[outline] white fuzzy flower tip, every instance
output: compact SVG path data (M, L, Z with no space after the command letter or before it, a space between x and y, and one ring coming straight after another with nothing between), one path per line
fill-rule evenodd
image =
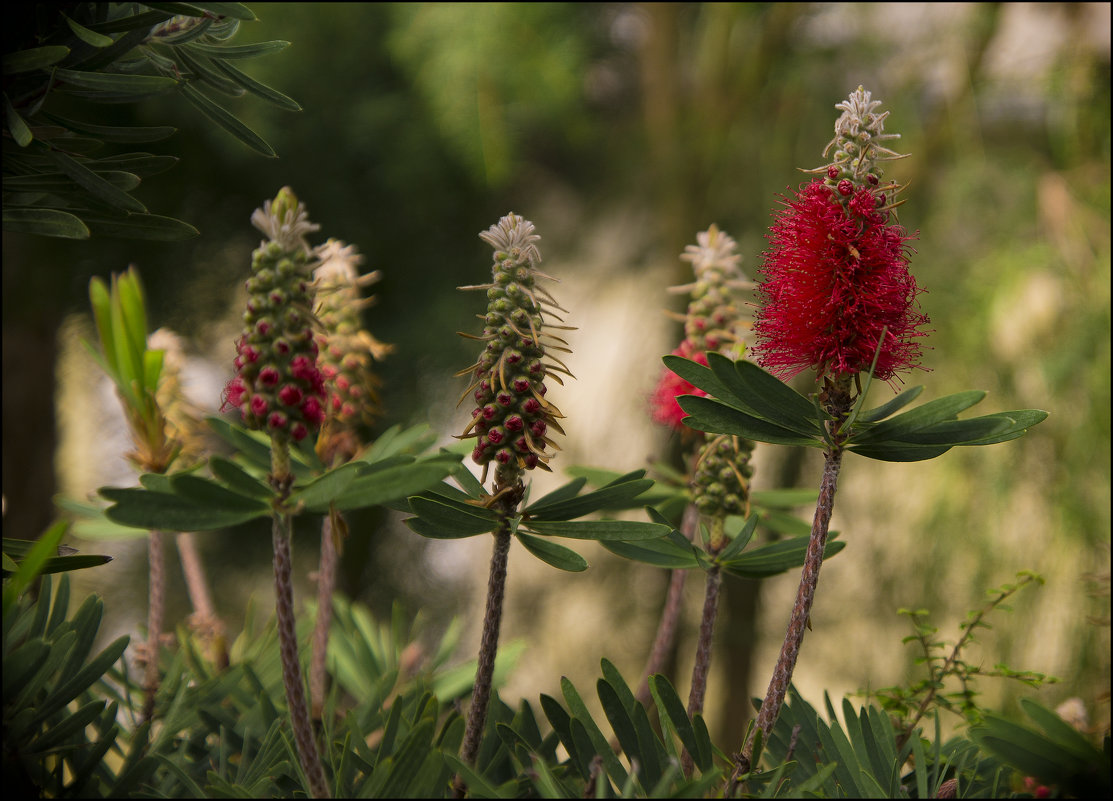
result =
M306 206L300 203L289 187L283 187L274 199L265 201L263 207L254 211L251 217L251 223L271 240L277 242L286 251L302 250L309 251L309 245L305 238L307 234L319 230L320 226L310 222Z
M497 251L505 252L515 261L528 260L531 264L542 260L535 243L542 237L534 233L535 227L533 223L511 212L500 219L498 223L478 235L481 239L490 245Z

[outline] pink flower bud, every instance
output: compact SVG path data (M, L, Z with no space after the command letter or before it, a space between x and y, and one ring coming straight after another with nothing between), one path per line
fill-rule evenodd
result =
M280 378L279 371L273 366L268 365L261 370L259 374L259 379L262 384L268 387L272 387L277 384Z
M266 399L260 395L254 395L250 402L250 408L252 413L257 417L261 418L266 414L268 406Z
M303 396L301 390L292 384L287 384L279 391L278 396L281 402L288 406L295 406L301 401Z

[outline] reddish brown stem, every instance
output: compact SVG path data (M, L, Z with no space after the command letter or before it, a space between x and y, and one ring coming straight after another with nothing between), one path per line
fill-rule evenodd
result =
M318 601L317 617L313 634L311 663L309 680L312 718L319 722L322 718L327 679L326 666L327 648L332 616L332 597L335 587L338 556L332 524L332 518L329 514L323 519L321 539L321 555L318 573Z
M708 572L706 586L705 598L698 639L695 664L693 670L687 713L689 717L702 713L711 659L712 638L717 611L721 584L721 571L719 565L714 565ZM682 756L682 766L686 774L690 775L694 767L693 757L686 749Z
M666 598L653 645L642 676L636 696L637 700L644 705L652 699L649 684L649 677L661 672L675 642L677 627L682 607L684 585L688 570L676 569L671 571ZM698 511L694 505L690 504L686 507L681 526L681 532L689 541L693 538L699 517Z
M272 530L277 620L283 679L298 756L315 798L329 798L329 790L310 724L298 652L291 575L290 518L287 514L275 513Z
M808 547L800 582L781 652L757 718L756 728L762 731L763 739L767 740L777 719L793 674L806 628L809 622L819 571L822 563L843 451L837 445L828 449L825 455L825 465ZM747 762L752 758L753 738L752 733L744 745L743 756Z
M150 721L153 716L156 696L159 684L159 656L161 632L164 610L164 545L161 531L151 530L148 537L149 585L147 660L145 665L144 680L145 700L143 714L143 721Z

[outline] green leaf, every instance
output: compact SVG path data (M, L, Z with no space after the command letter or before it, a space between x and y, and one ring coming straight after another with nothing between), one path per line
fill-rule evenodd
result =
M758 514L752 514L748 519L742 529L734 537L724 550L718 556L718 561L728 561L733 558L743 550L750 541L755 531L759 518Z
M576 747L586 753L601 756L607 775L620 786L626 783L628 776L608 742L594 721L578 692L570 680L562 675L561 680L562 693L573 717L571 728L574 741L576 732L576 723L580 725L586 734L591 748L580 749L578 742Z
M212 121L253 150L267 157L276 158L277 154L269 144L227 110L220 106L189 84L183 84L179 89L185 97L190 102Z
M32 132L26 123L16 110L5 92L3 96L6 123L11 134L17 145L21 147L25 147L30 144L33 139ZM5 186L6 191L9 187Z
M745 402L744 411L751 411L760 418L809 437L822 437L820 422L815 419L815 409L813 403L783 382L746 359L733 361L718 353L708 353L709 365L716 376Z
M643 783L647 783L651 786L659 777L659 769L650 776L650 760L642 752L633 723L627 710L622 703L616 691L604 678L597 680L597 691L603 710L620 745L633 766L634 762L646 772ZM651 756L657 756L654 751Z
M820 436L809 437L741 411L712 398L685 395L677 397L677 401L688 417L683 419L684 424L697 430L715 433L723 433L742 436L748 439L776 444L822 447L824 443Z
M358 463L347 463L325 473L304 487L294 492L289 497L288 502L292 507L302 503L307 510L327 512L330 503L343 494L357 475L365 469L365 465Z
M546 563L556 568L570 572L581 572L587 569L588 563L578 554L574 551L561 545L536 537L531 536L520 531L515 534L527 551Z
M622 505L648 490L655 483L651 480L642 478L646 471L638 470L626 475L595 491L576 497L558 498L553 501L554 492L526 508L523 512L533 520L549 520L564 521L571 520L614 505ZM573 485L583 486L583 479L578 479L559 489L558 493Z
M40 47L4 54L2 61L2 72L6 76L45 68L60 61L69 55L70 51L68 47L57 45Z
M555 505L576 497L580 490L584 487L587 482L587 477L578 477L547 494L525 508L524 512L532 514L535 509L541 508L551 505Z
M347 488L334 502L337 509L342 511L387 504L424 491L441 481L453 470L458 461L437 456L425 458L411 463L380 469L374 469L361 475L352 481Z
M176 133L177 128L170 126L108 126L76 121L51 113L43 112L42 116L48 120L69 130L106 141L124 143L142 143L160 141L169 137Z
M610 541L601 542L604 548L621 557L668 569L686 569L698 567L699 563L690 544L680 545L666 538L634 542Z
M908 435L942 422L955 419L958 413L982 401L987 393L979 390L969 390L934 400L890 419L868 427L859 433L854 433L851 440L852 444L865 444L882 441L901 441L906 439Z
M3 229L8 232L29 234L70 239L87 239L91 235L88 227L77 217L70 213L52 209L22 208L3 208Z
M886 403L880 406L862 413L858 419L858 423L873 423L878 422L888 417L914 400L922 393L924 387L920 385L906 389Z
M251 475L236 463L219 456L212 456L209 460L209 467L213 474L231 489L242 495L257 498L263 501L268 502L275 497L274 490L269 486Z
M230 79L205 55L189 50L190 45L186 44L176 49L175 56L182 65L191 74L190 81L198 81L226 95L233 97L240 97L244 95L244 89L238 84Z
M50 150L49 156L61 171L89 192L97 199L115 208L142 214L146 212L146 207L132 196L116 187L99 175L67 155L56 150Z
M990 418L997 417L1012 420L1012 425L1003 431L987 437L972 441L961 443L966 446L979 446L999 443L1017 438L1026 433L1028 429L1048 418L1048 412L1041 410L1027 409L1025 410L1016 410L985 416Z
M699 749L694 728L684 706L680 700L668 679L663 674L656 674L649 678L650 691L659 711L662 720L668 719L687 752L694 757L698 754Z
M711 369L692 360L670 354L663 357L662 360L666 367L684 380L707 393L711 396L729 404L745 405L745 400L737 395L715 375Z
M213 508L177 495L132 488L119 488L103 487L98 492L114 504L105 511L109 519L122 525L152 530L181 531L201 531L225 528L247 522L256 518L269 516L270 510L265 504L259 503L253 507L246 506L249 499L243 498L245 506L238 509L228 508Z
M27 553L18 570L7 582L3 589L3 611L5 618L11 606L39 573L47 560L57 555L57 547L70 526L66 521L60 521L49 528Z
M607 540L646 540L664 537L672 528L663 524L634 521L605 520L591 521L530 521L523 521L522 526L535 533L545 536L557 536L578 539Z
M499 516L488 509L445 499L436 499L418 496L408 498L410 506L418 517L450 537L471 536L492 531L499 525Z
M223 59L241 59L252 58L280 51L290 46L290 41L273 40L264 42L240 45L231 45L225 46L209 44L201 42L193 42L189 44L189 48L211 57Z
M255 80L232 65L217 60L212 62L214 66L236 85L276 106L291 111L299 112L303 109L296 101L284 94L270 87Z
M82 219L96 234L113 237L159 241L182 241L199 236L200 232L193 226L180 220L163 216L150 214L131 214L123 218L115 218L81 212Z
M1097 762L1102 759L1101 753L1076 729L1061 718L1058 714L1041 706L1029 698L1021 698L1020 704L1029 717L1059 746L1069 751L1081 760Z
M138 152L123 154L102 158L94 162L89 162L89 167L95 171L118 169L129 172L141 177L148 177L162 173L174 167L180 161L176 157Z
M79 191L79 185L71 178L63 173L56 172L33 175L13 176L5 179L5 191L47 192L54 193ZM117 188L126 192L138 187L141 182L138 176L127 172L111 170L96 170L97 174Z
M178 81L170 77L159 76L81 71L58 68L54 74L58 81L76 87L114 95L127 96L134 96L135 99L168 91L179 85Z
M81 25L63 13L62 15L71 30L80 40L89 45L96 48L102 48L110 46L115 43L111 37L93 31Z
M907 462L920 461L935 458L950 450L951 446L928 446L910 445L904 442L879 442L866 445L852 445L849 450L865 457L883 461L898 462Z
M757 547L742 555L722 562L723 569L732 574L744 578L762 578L778 574L790 569L803 565L808 547L809 537L799 537L782 540ZM824 559L830 558L845 547L845 542L828 540L824 550Z
M189 474L177 474L171 477L171 486L174 493L183 498L206 506L209 510L251 514L252 516L269 515L270 507L264 502L254 497L244 495L227 488L207 478Z

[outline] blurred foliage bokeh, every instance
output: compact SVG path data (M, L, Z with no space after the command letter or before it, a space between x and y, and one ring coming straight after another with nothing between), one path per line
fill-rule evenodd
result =
M980 592L1030 568L1049 579L984 638L986 660L1057 675L1064 681L1044 691L1049 705L1077 694L1099 721L1109 716L1110 356L1110 57L1108 4L289 4L251 4L260 21L242 26L237 42L287 39L293 46L244 68L302 104L300 114L245 100L234 111L273 145L279 159L260 158L172 95L109 108L104 124L173 124L179 134L148 149L180 157L177 168L144 182L134 194L152 210L196 225L202 236L180 244L97 238L81 243L5 233L3 259L3 472L6 536L30 537L47 528L54 491L88 492L59 480L66 460L86 458L59 449L54 401L66 376L56 370L64 321L85 309L88 280L136 264L148 290L154 325L168 325L229 371L238 295L257 236L247 223L252 210L284 184L293 186L327 235L358 245L367 270L382 270L368 327L398 351L380 365L385 426L430 421L452 434L457 422L429 418L463 388L450 375L473 359L470 346L453 332L473 330L476 309L454 287L482 281L488 255L475 234L512 209L537 223L546 258L593 287L622 286L644 306L644 320L626 334L632 347L649 329L667 331L663 275L686 280L677 253L712 221L738 239L747 272L755 274L776 197L819 163L841 98L861 84L883 101L907 159L890 165L888 176L908 185L900 221L918 234L912 264L933 329L920 382L930 398L972 387L990 390L987 407L1048 409L1049 420L1019 441L914 465L847 464L834 522L850 545L823 580L797 684L806 698L898 682L913 665L898 606L926 607L955 620L980 603ZM519 688L533 697L606 655L634 674L645 654L618 631L651 632L660 599L643 600L644 622L616 618L631 612L629 586L664 588L654 573L592 558L603 634L545 631L537 605L561 605L563 573L529 588L511 583L507 637L524 635L548 666L542 681ZM729 586L708 706L712 725L737 732L775 654L795 575L754 587ZM477 609L483 569L453 586L421 575L421 547L404 536L354 535L346 557L346 590L386 610L395 594L437 610ZM815 485L819 466L794 454L776 455L759 467L758 485ZM267 573L265 536L245 552L242 531L237 542L205 540L214 563ZM648 454L614 455L622 443L579 449L596 467L638 467ZM600 417L623 387L617 375L612 386L570 386L568 391L590 394ZM83 405L57 412L87 423L96 417ZM656 376L656 358L629 370ZM582 343L594 336L571 309ZM591 348L580 348L569 366L590 360ZM583 649L575 665L551 660ZM144 598L142 570L129 577Z

